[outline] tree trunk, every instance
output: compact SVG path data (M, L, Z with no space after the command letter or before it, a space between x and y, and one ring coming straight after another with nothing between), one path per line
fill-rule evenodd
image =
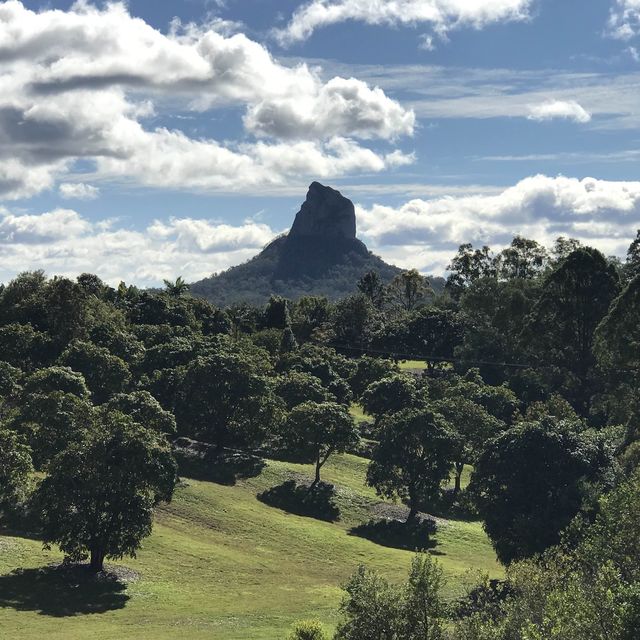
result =
M309 491L313 490L318 484L320 481L320 470L322 465L320 452L318 451L316 460L315 473L315 478L313 482L309 487Z
M104 560L105 554L100 550L96 548L91 549L90 568L91 572L96 573L102 572L104 569Z
M414 495L415 491L410 485L409 490L409 513L405 524L409 524L415 521L418 513L417 502Z
M458 496L461 490L461 476L464 469L464 463L456 463L455 467L456 471L455 476L454 492L453 493L455 499Z
M407 524L413 523L416 520L418 512L418 509L411 504L410 506L410 510L407 518L406 523Z

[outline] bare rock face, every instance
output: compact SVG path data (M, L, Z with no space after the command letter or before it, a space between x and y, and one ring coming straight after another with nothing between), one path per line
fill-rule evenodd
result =
M355 212L353 203L338 191L314 181L309 188L306 199L296 217L293 225L289 234L289 238L306 237L326 237L350 239L356 239L356 223Z

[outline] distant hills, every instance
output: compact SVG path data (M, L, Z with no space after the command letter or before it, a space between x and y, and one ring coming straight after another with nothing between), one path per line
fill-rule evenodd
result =
M384 282L388 282L403 270L385 262L370 252L364 244L356 238L356 217L353 203L338 191L317 182L313 182L288 234L277 238L265 247L257 256L245 263L231 268L219 274L192 284L190 290L193 295L203 297L220 306L225 306L241 301L262 305L273 293L293 300L305 295L322 295L335 299L351 294L356 290L356 283L368 271L375 270ZM430 278L434 290L441 289L444 283L443 278Z

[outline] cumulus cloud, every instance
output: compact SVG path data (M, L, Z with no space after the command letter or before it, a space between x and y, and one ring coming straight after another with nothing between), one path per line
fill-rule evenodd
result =
M589 178L581 179L537 175L526 179L498 194L439 198L430 200L414 199L397 208L377 205L368 208L357 207L359 232L374 251L404 267L415 267L427 272L442 273L460 244L468 242L502 248L518 233L550 246L559 235L574 237L607 253L623 256L635 233L640 212L640 182L611 182Z
M557 119L564 119L571 120L578 123L586 123L590 122L592 117L590 113L583 108L578 102L574 101L551 100L543 103L529 106L529 112L528 119L539 121L547 121Z
M617 39L626 41L640 34L640 0L615 0L615 4L611 11L609 22L609 35Z
M48 273L74 277L83 272L93 272L114 285L123 280L145 286L160 285L164 278L173 278L181 274L189 280L195 280L248 259L276 235L266 224L246 223L237 227L189 218L175 218L165 221L155 221L142 230L117 228L114 220L92 223L73 210L59 209L38 215L16 215L3 208L0 212L0 281L5 281L26 269L44 268Z
M67 199L92 200L96 199L99 196L100 190L95 186L83 183L61 183L59 186L59 192L62 198Z
M0 1L0 64L0 198L25 197L49 188L66 175L77 158L95 163L95 179L106 177L133 180L146 185L235 190L267 184L278 184L297 176L331 177L345 170L354 172L386 170L395 154L361 144L365 140L393 141L414 131L415 115L380 90L356 79L336 77L325 83L319 69L302 64L286 66L276 61L265 47L240 33L229 35L230 26L214 19L202 25L173 23L167 34L130 15L124 3L114 2L99 8L85 0L77 1L68 11L54 10L31 11L17 0ZM243 123L248 137L234 143L193 137L180 130L148 126L150 119L167 109L206 112L229 106L245 112ZM301 167L295 160L308 150L307 160Z
M448 31L461 27L470 27L479 29L493 23L527 19L532 0L388 0L382 2L378 0L312 0L295 11L290 21L285 28L277 30L275 34L281 44L288 44L309 38L316 29L347 21L359 21L371 25L412 25L425 24L432 28L439 36L445 38ZM432 40L426 40L433 46Z

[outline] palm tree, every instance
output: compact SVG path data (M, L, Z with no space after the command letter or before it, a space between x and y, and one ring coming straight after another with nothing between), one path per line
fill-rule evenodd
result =
M164 279L165 292L171 296L176 298L180 297L188 292L191 286L180 276L174 282Z

